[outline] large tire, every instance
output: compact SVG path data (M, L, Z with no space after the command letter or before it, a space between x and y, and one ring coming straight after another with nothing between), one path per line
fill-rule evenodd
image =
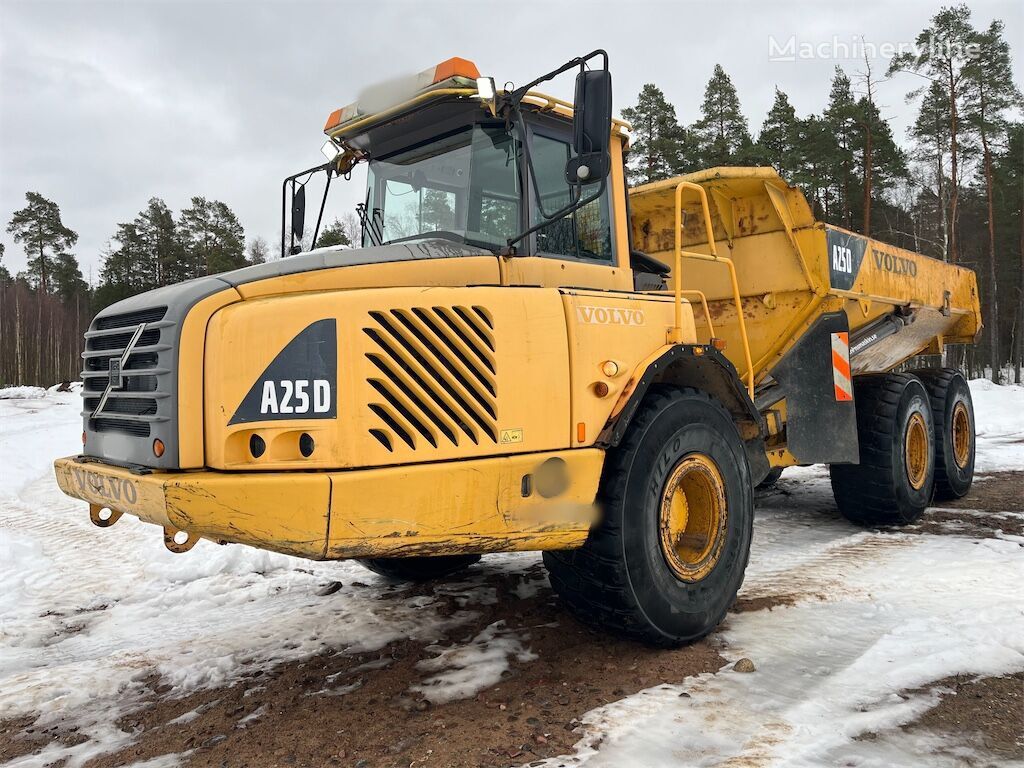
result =
M757 490L767 490L773 488L781 477L785 468L781 467L773 467L761 482L756 487Z
M753 517L753 488L744 446L729 413L712 397L692 389L655 389L646 396L621 444L608 452L597 498L604 516L581 549L543 553L553 589L576 616L593 626L661 647L673 647L692 642L708 634L720 623L739 592L749 555Z
M920 379L908 374L880 374L855 377L854 385L860 457L860 464L835 464L830 466L831 483L838 508L848 520L861 525L904 525L916 522L931 501L935 473L933 417L928 394Z
M971 393L965 377L956 369L940 368L913 371L922 381L929 393L936 437L935 500L948 501L963 497L969 490L973 482L975 459L975 420Z
M415 582L423 582L442 578L463 570L479 561L481 556L477 554L468 555L424 556L385 558L370 558L358 559L359 563L371 571L394 581Z

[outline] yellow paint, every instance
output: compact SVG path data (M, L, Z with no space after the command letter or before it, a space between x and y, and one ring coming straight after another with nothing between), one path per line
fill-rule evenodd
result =
M599 449L510 456L460 462L329 473L223 473L208 471L133 475L129 470L95 462L78 463L73 456L55 461L57 483L65 493L93 505L129 514L159 527L221 542L233 542L314 559L396 554L442 554L454 551L473 552L567 548L582 545L593 519L593 506L604 455ZM546 500L535 491L523 498L523 477L553 458L563 461L570 482L565 493Z
M215 541L228 541L310 558L323 558L326 542L330 481L326 474L295 474L278 473L259 475L224 474L206 471L135 475L123 468L97 463L78 463L71 457L55 461L57 483L65 493L93 504L136 516L143 521L174 530L180 530Z
M571 548L583 544L593 519L593 508L604 455L603 451L590 449L366 470L332 474L331 519L328 556L340 558L415 554ZM522 497L523 475L535 475L542 463L553 458L564 460L571 483L567 492L552 499L543 499L534 486L530 497Z
M291 294L250 300L225 308L210 322L206 350L206 466L234 470L334 469L403 464L568 448L570 429L568 342L561 294L555 289L439 288L387 288ZM330 317L337 322L337 418L228 424L244 397L278 353L309 324ZM302 458L297 443L303 431L313 436L316 447L312 457ZM256 432L269 447L258 460L249 454L249 439ZM420 338L430 339L433 348L444 350L458 377L436 359ZM493 329L478 319L468 327L455 310L477 317L475 307L489 316ZM413 442L411 447L371 406L383 409ZM438 312L463 328L473 348L444 324ZM519 430L521 441L502 444L501 430ZM495 346L492 353L475 333L485 334ZM371 430L385 434L390 451ZM419 318L425 312L433 326Z
M244 300L294 293L394 287L462 286L467 285L498 285L500 282L497 257L486 255L447 259L428 259L376 264L357 265L318 270L270 278L240 285L237 290Z
M673 324L674 305L670 297L656 294L618 293L567 289L563 294L565 321L568 330L570 377L572 385L571 423L583 424L586 437L583 441L575 434L574 446L592 445L613 413L617 412L618 403L628 397L647 364L640 365L656 350L659 354L665 347L666 332ZM684 304L684 336L691 344L697 340L690 304ZM636 373L629 377L621 376L607 377L602 369L602 363L610 358L616 360L622 370ZM599 380L608 385L608 393L600 398L591 386Z
M741 373L746 370L742 325L746 326L755 381L761 381L821 313L846 310L852 332L902 305L938 313L944 306L949 291L949 316L928 326L919 343L901 351L904 360L923 349L940 333L947 342L972 342L980 328L980 311L974 272L869 239L865 256L852 291L831 288L825 225L816 222L801 190L790 186L770 168L715 168L635 188L630 194L634 246L668 263L677 247L676 231L680 231L679 248L711 257L715 252L728 255L735 267L735 278L711 260L687 262L682 270L681 288L701 290L706 296L717 336L726 339L726 354ZM910 260L916 265L916 276L887 272L876 267L873 250ZM709 241L704 210L699 197L685 198L676 207L676 192L681 180L707 191L713 236ZM887 370L902 360L884 360L884 367L865 370ZM706 337L702 312L697 324L700 338ZM739 292L743 319L736 309L735 293ZM677 212L681 212L681 226L676 229ZM762 300L771 293L771 302Z
M204 376L203 362L207 328L210 318L220 309L242 298L234 288L227 288L198 302L187 314L182 328L178 353L179 466L184 469L199 468L204 466L203 380Z
M728 506L725 496L725 486L718 466L711 457L695 452L683 458L666 480L659 511L659 535L662 551L667 563L679 579L692 583L703 580L713 570L719 559L725 543L728 524Z

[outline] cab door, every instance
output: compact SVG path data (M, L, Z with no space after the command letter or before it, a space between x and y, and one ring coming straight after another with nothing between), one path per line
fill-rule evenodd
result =
M625 189L622 168L622 145L620 137L613 137L611 171L604 191L600 198L532 234L520 247L526 254L507 260L508 282L513 285L535 285L547 287L572 287L626 290L633 290L632 272L629 267L628 229L625 211ZM530 179L526 180L531 226L564 206L570 199L570 188L564 177L565 165L570 156L569 126L549 118L531 124L531 156L536 185ZM597 185L584 187L583 196L592 196Z

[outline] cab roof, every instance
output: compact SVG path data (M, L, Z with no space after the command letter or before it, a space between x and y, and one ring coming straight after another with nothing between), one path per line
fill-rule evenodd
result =
M487 109L488 102L481 98L479 81L484 80L474 62L460 57L453 57L410 77L398 78L369 87L360 94L358 100L331 113L325 123L324 132L329 138L339 143L389 119L428 103L448 98L461 99L478 99L482 109ZM524 97L523 102L541 111L551 112L571 121L573 113L572 103L537 92L531 91ZM612 129L628 141L630 125L622 120L613 120Z

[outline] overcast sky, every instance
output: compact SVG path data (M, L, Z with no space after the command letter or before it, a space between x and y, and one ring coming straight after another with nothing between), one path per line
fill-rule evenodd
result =
M75 250L87 278L98 279L101 251L119 222L132 220L151 196L161 196L176 213L196 194L225 201L239 216L250 239L260 234L273 243L279 235L281 178L321 161L322 127L328 112L349 102L368 83L422 70L455 54L476 61L482 73L519 84L595 47L609 50L617 112L632 103L643 82L656 82L675 105L682 123L694 120L714 63L720 63L733 80L752 131L757 133L777 86L787 92L800 115L822 110L836 63L853 73L864 63L827 57L789 62L773 61L770 43L856 43L859 35L876 44L911 42L939 7L939 2L684 2L429 2L316 3L280 2L15 2L0 0L0 224L24 204L25 190L37 191L59 203L65 223L81 235ZM1024 21L1020 2L971 0L976 27L1003 18L1013 51L1015 79L1022 83ZM879 100L901 140L914 108L904 102L904 93L920 84L905 74L881 86ZM339 209L351 209L363 195L356 177L334 200ZM25 256L4 232L6 266L13 272L24 268ZM569 97L571 77L549 90Z

